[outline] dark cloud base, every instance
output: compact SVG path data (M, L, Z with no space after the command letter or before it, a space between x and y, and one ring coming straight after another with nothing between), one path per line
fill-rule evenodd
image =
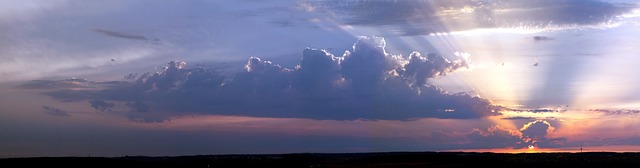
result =
M566 138L558 137L551 137L547 135L555 130L548 122L541 120L536 120L527 124L519 130L511 130L498 126L489 127L486 131L484 130L475 129L470 133L466 134L464 138L468 140L471 143L463 145L478 148L507 148L520 149L527 148L531 146L539 148L554 148L559 147L567 141Z
M436 54L429 54L425 56L415 52L406 57L386 53L384 39L380 37L363 37L354 44L352 51L347 51L341 56L335 56L326 50L312 49L305 49L299 64L293 68L286 68L268 61L253 57L249 59L243 70L230 77L226 77L213 70L200 67L190 69L186 67L186 63L174 61L168 63L162 71L135 76L128 76L129 82L110 82L106 89L73 90L67 89L49 91L45 94L64 101L87 101L89 105L99 111L112 111L114 106L129 107L130 113L145 114L152 116L162 115L215 114L266 117L284 117L343 120L362 119L377 119L404 120L418 118L446 118L467 119L498 115L500 108L491 104L488 100L463 93L449 93L433 85L429 85L427 80L439 76L445 75L467 66L469 60L463 59L450 61ZM36 84L24 84L31 88L46 85L41 80Z

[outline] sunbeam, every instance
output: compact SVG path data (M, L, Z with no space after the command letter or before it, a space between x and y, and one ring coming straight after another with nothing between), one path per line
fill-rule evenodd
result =
M56 1L23 0L9 3L0 0L0 119L0 157L31 156L96 156L148 155L157 156L216 154L430 151L457 151L527 153L569 151L632 151L640 148L640 70L638 54L640 39L640 3L632 0L290 0L258 1L254 0L184 1L145 0L131 1L62 0Z

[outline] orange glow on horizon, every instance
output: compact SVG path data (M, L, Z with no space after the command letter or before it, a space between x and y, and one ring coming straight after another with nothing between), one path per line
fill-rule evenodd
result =
M444 152L478 152L485 153L483 152L492 153L510 153L514 154L521 153L570 153L591 152L613 152L617 153L632 152L640 152L640 146L625 145L607 146L585 146L581 152L580 147L576 147L554 148L544 148L534 147L532 150L531 147L532 145L527 148L518 149L508 148L481 149L471 149L451 150L441 151Z

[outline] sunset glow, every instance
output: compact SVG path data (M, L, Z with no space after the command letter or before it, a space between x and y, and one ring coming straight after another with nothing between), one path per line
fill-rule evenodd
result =
M640 152L640 79L639 54L640 34L640 2L629 0L513 0L509 1L389 0L364 1L356 0L199 1L181 1L149 0L131 1L23 0L0 3L0 90L0 157L33 156L84 156L236 154L253 153L328 153L414 151L446 151L524 153L553 152Z

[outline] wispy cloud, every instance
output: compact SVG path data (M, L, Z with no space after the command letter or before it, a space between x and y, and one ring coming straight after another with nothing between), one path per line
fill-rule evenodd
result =
M109 111L111 111L114 106L115 106L114 103L109 102L101 100L91 100L89 102L92 108L93 108L102 112Z
M71 116L69 112L56 108L48 106L42 106L43 109L45 114L58 117L67 117Z
M100 82L90 81L86 79L74 78L69 79L55 80L31 80L17 86L18 88L27 89L50 90L71 89L69 90L86 89L96 89L109 87L118 86L127 83L122 81L114 81Z
M608 115L631 115L640 114L640 110L636 109L590 109L589 111L599 112Z
M342 24L368 26L388 26L400 34L407 35L419 35L440 32L461 31L480 28L512 28L517 27L546 28L592 26L616 22L617 17L631 11L635 6L628 4L616 4L595 0L539 0L535 1L523 0L499 1L460 1L438 0L433 1L419 0L393 1L344 1L327 0L302 3L300 9L313 9L306 12L323 13L333 17Z
M138 40L144 40L142 41L150 40L150 39L142 35L138 35L126 33L114 31L109 30L97 29L93 29L93 31L99 33L109 36L113 37L129 39Z
M19 85L20 88L31 89L61 89L82 88L86 88L91 82L84 79L80 79L72 78L73 79L55 80L35 80L29 81L23 84Z
M506 111L517 112L521 112L538 113L555 113L568 111L566 109L558 108L544 108L526 109L508 108L504 107L502 110Z

